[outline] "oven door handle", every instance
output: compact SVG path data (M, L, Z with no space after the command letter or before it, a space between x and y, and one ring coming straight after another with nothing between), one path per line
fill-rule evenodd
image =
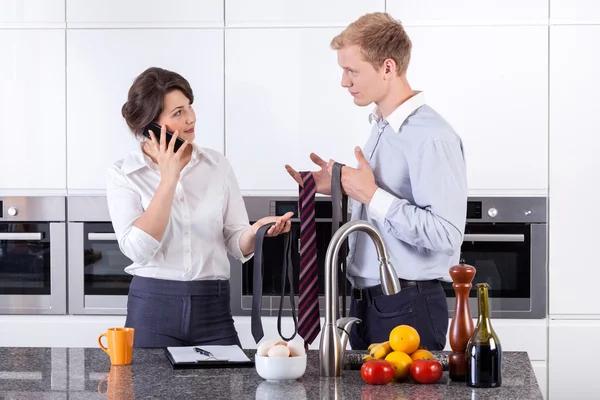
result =
M88 233L88 240L93 241L116 241L117 239L116 234L114 233Z
M43 239L45 235L41 232L0 232L0 241L39 241Z
M330 218L315 218L315 223L332 223L332 219ZM291 218L289 221L292 223L299 223L301 219L297 218Z
M465 234L464 237L463 242L525 242L525 234Z

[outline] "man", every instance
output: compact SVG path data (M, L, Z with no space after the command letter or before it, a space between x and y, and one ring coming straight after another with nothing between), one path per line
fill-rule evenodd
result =
M425 103L424 94L413 90L409 84L406 74L410 59L412 44L402 25L385 12L363 15L332 40L331 47L337 51L338 62L343 71L341 84L353 97L357 106L377 105L368 119L372 124L371 134L362 152L358 146L355 150L358 168L343 166L342 171L342 188L352 200L352 218L370 221L382 234L394 267L401 282L401 292L391 296L383 295L380 286L377 255L371 239L364 233L352 234L349 240L348 277L353 286L350 315L361 319L363 323L354 325L349 339L353 349L366 349L369 344L387 341L392 328L402 324L410 325L418 331L422 345L432 351L445 348L449 318L446 298L440 280L450 281L449 268L458 263L466 219L467 190L466 169L461 139L441 116ZM313 173L318 193L330 194L332 160L327 163L314 153L309 156L321 169ZM300 185L302 180L295 170L286 164L287 171Z

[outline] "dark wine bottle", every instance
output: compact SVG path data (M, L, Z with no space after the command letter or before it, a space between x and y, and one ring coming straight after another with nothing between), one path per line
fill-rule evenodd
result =
M496 333L492 327L489 314L488 297L488 283L480 283L476 285L479 313L477 325L469 341L465 352L466 370L466 384L470 387L483 388L500 387L502 380L501 372L502 366L502 353L501 344Z

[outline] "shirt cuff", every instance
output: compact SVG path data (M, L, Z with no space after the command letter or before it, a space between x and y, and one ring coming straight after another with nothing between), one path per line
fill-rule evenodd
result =
M388 212L395 198L394 196L379 187L374 194L369 205L368 209L370 216L379 222L383 223Z
M154 252L158 250L160 246L160 242L150 235L141 229L133 225L130 232L131 239L144 248Z
M245 231L246 230L242 230L239 234L236 243L237 241L237 248L239 256L240 257L237 257L242 264L246 262L251 259L254 255L254 252L252 252L246 256L244 256L240 246L240 240L242 235ZM245 229L249 229L252 227L248 227Z
M161 243L149 234L136 226L132 226L127 235L127 240L122 244L125 246L126 254L135 262L141 265L146 263L157 253L161 246Z

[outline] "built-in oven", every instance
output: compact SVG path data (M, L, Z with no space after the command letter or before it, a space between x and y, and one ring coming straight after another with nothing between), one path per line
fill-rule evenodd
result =
M132 276L124 271L125 267L131 265L132 261L121 252L111 223L105 196L69 196L67 207L68 211L69 275L69 314L91 314L126 315L127 296Z
M473 265L477 270L473 283L486 282L489 286L491 316L495 318L524 318L529 319L546 318L547 311L547 197L482 197L468 199L467 222L461 250L461 257L466 264ZM451 283L444 283L450 309L455 308L455 294ZM477 306L475 289L470 291L470 307L473 315L477 315Z
M289 211L293 212L291 232L292 238L292 258L294 293L299 294L299 266L300 261L299 252L300 222L298 216L297 197L253 197L244 197L245 204L251 224L263 217L271 215L282 215ZM261 315L266 316L277 316L280 306L282 290L282 265L284 246L284 236L265 238L263 245L263 269L262 306ZM325 283L324 267L326 250L332 235L332 204L329 197L317 196L315 206L316 240L318 275L319 308L323 314L325 303L324 297ZM243 264L229 256L231 268L231 306L233 315L250 315L252 307L254 258ZM291 316L291 307L289 299L289 285L286 286L282 309L282 315ZM346 284L346 311L349 312L351 284L340 277L340 285ZM340 290L340 308L343 303ZM294 304L298 304L298 295Z
M475 266L477 270L473 283L486 282L490 285L490 305L493 318L523 318L530 319L546 317L546 303L547 273L546 258L547 246L546 197L474 197L468 199L467 216L464 239L461 248L461 257L465 263ZM281 279L283 252L283 237L265 239L263 247L263 271L262 316L277 316L282 291ZM250 315L253 291L252 282L254 264L252 259L243 264L231 258L232 311L234 315ZM324 259L331 235L332 224L331 215L331 203L329 197L317 197L316 214L320 307L324 311ZM267 215L282 215L289 210L297 213L297 197L246 197L244 199L251 223ZM299 258L297 242L293 241L294 292L298 294ZM451 283L443 283L451 316L455 305L455 294ZM470 306L473 316L477 316L477 306L474 289L470 294ZM299 221L295 217L292 221L292 233L295 238L299 238ZM286 296L283 307L283 315L291 315L289 300ZM349 309L349 296L345 301Z
M0 314L66 314L66 240L65 217L65 198L60 196L33 196L31 197L0 197Z

